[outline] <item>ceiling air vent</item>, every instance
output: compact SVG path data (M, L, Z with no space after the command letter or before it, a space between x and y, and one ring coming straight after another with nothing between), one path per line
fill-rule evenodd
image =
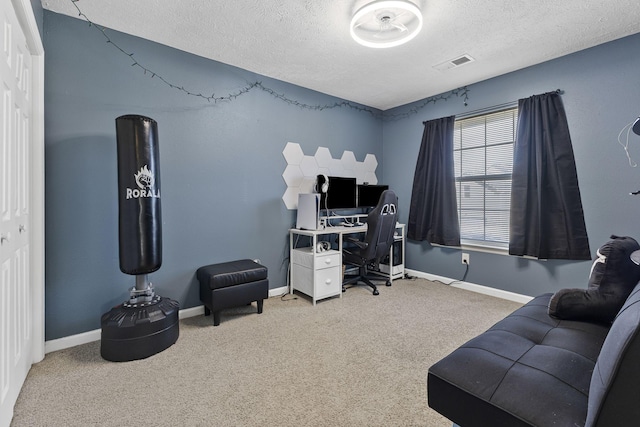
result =
M443 71L458 67L463 65L474 61L474 58L467 54L462 55L462 56L452 59L446 61L442 63L438 64L432 67L440 71Z

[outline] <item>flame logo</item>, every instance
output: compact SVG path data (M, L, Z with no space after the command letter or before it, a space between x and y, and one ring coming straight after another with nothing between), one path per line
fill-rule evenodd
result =
M150 188L154 185L155 181L154 177L151 171L149 170L147 165L144 165L138 173L134 174L134 176L136 183L140 189Z

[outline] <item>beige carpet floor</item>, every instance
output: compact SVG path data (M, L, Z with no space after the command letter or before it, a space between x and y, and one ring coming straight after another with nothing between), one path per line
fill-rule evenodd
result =
M108 362L101 358L99 341L47 354L43 361L33 366L17 401L12 427L31 426L409 426L450 427L452 423L428 408L426 378L428 367L469 339L480 333L517 308L520 304L475 293L420 279L395 280L392 287L380 286L380 296L372 296L370 290L360 287L350 289L342 296L321 301L314 307L308 298L301 295L270 298L265 303L263 314L256 314L255 305L223 311L221 325L213 328L211 317L199 316L181 320L179 339L172 347L147 359L121 363Z

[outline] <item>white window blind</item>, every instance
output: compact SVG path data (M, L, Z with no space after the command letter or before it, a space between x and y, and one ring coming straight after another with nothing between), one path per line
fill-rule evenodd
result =
M509 239L509 228L511 180L513 164L513 151L517 125L517 107L456 120L454 138L454 159L461 239L470 243L507 247Z

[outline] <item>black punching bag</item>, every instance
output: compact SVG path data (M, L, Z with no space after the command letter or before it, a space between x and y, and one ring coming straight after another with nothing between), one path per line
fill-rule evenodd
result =
M179 305L176 301L157 295L146 275L160 269L162 261L162 245L159 154L157 124L153 119L137 115L126 115L116 118L118 171L119 239L119 252L120 268L123 273L136 276L136 286L130 289L130 299L102 315L101 354L105 360L122 362L145 358L164 350L175 343L179 335Z
M157 124L155 120L137 115L127 115L116 118L118 171L119 225L119 251L120 268L123 273L134 275L147 274L159 269L162 262L162 244L160 188L160 169Z

